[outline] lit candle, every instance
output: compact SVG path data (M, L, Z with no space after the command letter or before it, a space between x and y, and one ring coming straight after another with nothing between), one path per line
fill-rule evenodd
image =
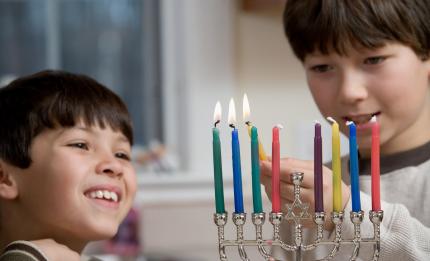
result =
M315 208L315 212L324 212L323 195L323 187L322 164L322 146L321 127L320 123L316 122L315 126L314 145L314 192Z
M371 121L373 122L372 129L372 133L371 156L371 178L372 184L371 182L372 205L372 210L377 211L381 210L380 193L380 146L380 142L379 138L380 132L380 126L377 121L376 116L373 116Z
M348 121L347 124L349 127L349 139L350 169L351 191L352 211L357 212L361 211L360 193L359 178L358 154L357 145L356 130L356 126L353 121Z
M283 127L279 125L276 125L272 130L272 211L273 213L277 213L281 212L280 195L280 152L279 133L279 129Z
M215 107L214 114L214 126L212 130L213 136L213 154L214 176L215 199L216 207L216 213L220 214L225 212L224 198L223 185L222 168L221 151L221 146L219 134L219 130L217 126L221 119L221 106L219 102L217 102Z
M243 119L247 126L248 130L248 135L251 137L252 124L250 120L250 111L249 102L246 94L244 94L243 101ZM264 148L259 138L258 141L258 153L260 160L267 160L267 156L264 150Z
M242 183L241 172L240 149L239 142L238 131L235 127L236 120L236 116L235 107L233 99L231 99L229 105L229 113L228 120L229 126L233 128L232 133L232 153L233 173L234 193L235 213L244 213L243 202Z
M341 178L341 173L340 150L340 143L339 124L331 117L326 118L332 123L332 163L333 185L333 212L339 212L343 211L342 206Z
M252 183L253 199L253 203L254 213L261 213L263 212L262 205L261 188L260 181L260 164L259 159L258 134L257 129L256 127L252 127L251 134L251 151L252 173Z

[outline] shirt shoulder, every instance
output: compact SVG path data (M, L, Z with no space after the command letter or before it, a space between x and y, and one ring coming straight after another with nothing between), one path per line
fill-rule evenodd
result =
M3 252L0 257L0 261L47 261L47 259L44 255L35 245L30 242L26 241L14 241L7 246Z

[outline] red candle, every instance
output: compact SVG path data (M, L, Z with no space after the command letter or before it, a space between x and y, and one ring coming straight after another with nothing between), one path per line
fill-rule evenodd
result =
M276 126L272 129L272 211L273 213L277 213L281 212L280 197L280 153L279 132L279 128L280 127Z
M376 115L371 118L373 123L372 127L372 131L371 154L371 183L372 205L372 210L377 211L381 210L380 193L380 139L379 135L380 131L380 126L376 119Z

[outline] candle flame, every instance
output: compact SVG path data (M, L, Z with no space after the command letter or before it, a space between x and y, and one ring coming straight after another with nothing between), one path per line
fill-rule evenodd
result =
M233 125L234 126L236 122L236 113L235 106L233 98L231 98L229 104L228 122L229 125Z
M221 120L222 110L221 105L219 101L217 101L214 111L214 117L213 115L214 123L215 124L216 124L220 122Z
M329 117L327 117L327 120L334 124L337 123L334 119L335 118Z
M246 93L245 92L243 99L243 120L246 124L247 123L250 121L250 108L248 98Z
M376 123L377 122L377 118L376 115L373 115L371 119L371 123L372 122Z

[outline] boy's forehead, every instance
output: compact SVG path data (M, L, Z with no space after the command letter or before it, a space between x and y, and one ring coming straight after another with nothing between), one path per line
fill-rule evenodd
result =
M322 51L319 47L315 47L313 51L306 54L305 59L308 58L315 58L331 56L336 56L347 57L352 56L358 54L365 54L367 53L376 51L382 48L388 44L388 43L381 44L381 46L376 47L372 48L366 47L357 43L355 44L345 45L343 49L342 50L338 50L332 47L327 47L327 49Z
M120 130L116 130L111 127L110 125L106 124L103 126L98 125L100 124L88 125L82 122L80 122L73 126L69 127L58 127L52 130L56 132L58 136L61 136L72 132L82 132L92 134L97 134L101 132L101 131L108 130L112 131L114 135L115 135L117 140L127 142L129 142L127 138Z

